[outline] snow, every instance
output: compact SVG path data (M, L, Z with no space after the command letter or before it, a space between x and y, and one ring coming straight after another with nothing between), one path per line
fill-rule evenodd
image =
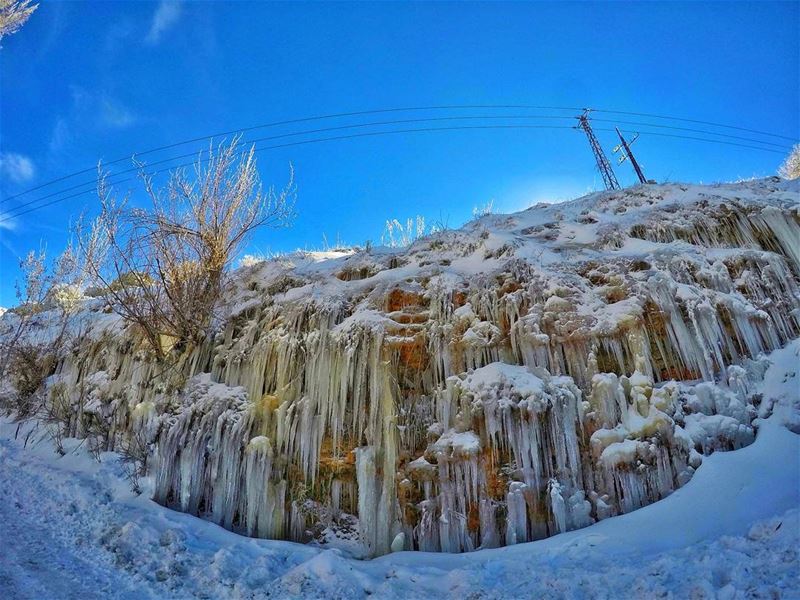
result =
M115 455L106 453L95 463L76 440L65 444L66 456L58 457L38 430L24 443L31 426L19 427L5 419L0 426L0 539L4 540L0 568L0 598L293 598L454 598L587 597L622 598L663 596L708 598L789 597L796 592L800 539L800 437L779 424L777 416L763 423L754 444L734 452L716 453L706 459L691 482L666 499L636 511L545 540L463 555L399 552L370 561L352 560L338 552L291 543L244 538L200 519L172 511L130 491Z
M614 442L607 446L602 452L600 456L600 460L603 465L610 467L616 467L622 464L635 462L637 455L641 453L643 448L646 449L647 445L642 442L627 439L620 442Z
M0 596L124 596L134 589L140 597L463 597L731 597L791 595L797 570L800 313L797 184L766 180L719 186L641 186L507 215L487 215L460 229L420 239L408 248L294 254L243 266L232 279L214 338L185 357L177 389L142 355L117 316L103 313L102 299L82 300L67 324L79 342L62 359L47 385L70 393L69 435L86 436L88 417L108 424L107 448L121 448L129 435L143 433L153 450L141 496L133 496L115 454L89 458L90 441L65 440L63 457L54 456L44 425L0 425L0 539L19 542L0 556ZM53 310L34 317L32 341L45 342L57 331ZM241 537L218 526L257 537L309 541L309 546ZM12 312L0 318L0 329L10 329L18 317ZM432 555L476 550L469 556ZM368 563L352 559L386 554ZM171 512L162 505L203 517Z
M542 379L532 373L527 367L495 362L475 370L468 374L461 386L472 393L480 393L491 388L512 388L524 398L535 397L543 393L544 385Z
M754 385L763 398L758 425L756 441L747 447L705 457L691 481L664 499L636 511L538 541L458 555L399 551L407 540L401 531L392 539L391 554L369 561L354 560L339 550L240 536L202 519L167 509L148 498L154 482L145 480L141 496L133 494L118 456L106 451L95 461L80 440L65 439L63 456L57 455L43 425L0 419L0 598L343 598L497 598L586 598L694 597L699 598L792 597L797 592L800 557L800 435L792 432L800 405L798 382L800 339L770 355L763 382ZM583 496L564 497L559 483L551 482L548 490L564 528L567 512L577 519ZM360 477L375 477L370 448L359 451ZM268 447L262 436L250 440L251 450ZM236 390L219 387L216 396L236 395ZM432 467L423 459L418 459L419 468ZM512 494L525 483L511 484ZM195 385L212 385L201 377Z
M460 432L450 429L441 436L432 446L432 450L436 455L444 457L455 456L466 457L477 454L480 450L480 439L473 431Z
M691 263L711 279L707 288L728 280L726 261L749 250L753 261L771 260L769 252L762 252L754 231L769 227L777 238L777 248L794 264L800 266L796 226L786 214L798 211L798 184L769 178L763 180L706 186L685 184L641 185L621 191L601 192L560 204L542 204L512 215L489 215L473 221L458 230L441 232L421 238L406 249L375 248L342 252L300 252L284 255L241 270L233 306L247 306L264 298L262 293L281 281L287 281L275 299L280 305L312 298L330 306L403 281L427 279L450 291L468 282L503 272L511 261L522 260L573 292L580 283L568 275L572 265L592 260L616 270L621 262L642 259L654 263ZM609 333L641 311L641 299L634 294L610 303L596 296L615 286L603 286L597 289L581 289L580 303L553 293L542 299L544 312L559 314L577 309L595 331ZM710 214L733 206L748 214L752 224L737 222L735 232L719 225ZM673 297L702 304L705 298L689 285L677 285ZM357 304L349 317L375 322L368 301ZM479 307L461 306L452 316L478 322ZM688 346L696 352L715 345L714 339L699 339ZM485 337L476 329L466 339L478 342ZM740 300L728 284L727 294L732 302ZM363 276L341 278L342 274L363 271ZM704 376L710 380L713 369L704 364ZM755 311L747 302L737 302L741 309Z

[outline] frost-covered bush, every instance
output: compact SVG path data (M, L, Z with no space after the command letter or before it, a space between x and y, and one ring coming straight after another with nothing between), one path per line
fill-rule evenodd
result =
M129 271L120 274L117 278L113 280L109 286L110 291L118 291L126 288L137 287L143 284L152 284L153 282L152 278L147 273L136 271Z
M16 32L28 19L33 12L38 8L38 4L32 4L32 0L0 0L0 41L5 36Z
M800 144L796 144L784 162L778 170L778 174L785 179L795 179L800 178Z
M474 219L478 219L485 216L492 214L493 210L493 206L494 200L490 199L485 205L473 207L472 214Z
M387 220L381 240L382 244L389 247L403 247L408 246L418 239L426 235L425 218L417 214L416 218L407 218L405 225L396 219Z
M84 294L79 286L74 284L59 284L53 287L48 295L45 306L49 308L58 308L65 311L70 311L84 298Z
M10 311L14 317L4 319L0 337L0 378L8 375L21 397L29 397L49 373L49 368L41 361L56 354L66 338L67 313L82 296L79 284L82 277L81 265L76 260L72 249L69 245L66 250L53 261L47 261L46 251L31 252L19 263L24 279L16 285L18 305ZM43 331L45 335L33 335Z
M249 254L245 254L239 261L239 266L245 268L252 267L262 262L264 262L265 258Z

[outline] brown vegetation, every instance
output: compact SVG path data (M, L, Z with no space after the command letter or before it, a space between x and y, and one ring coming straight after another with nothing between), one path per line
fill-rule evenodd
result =
M238 139L208 150L208 158L197 162L193 182L181 169L172 173L164 189L156 189L154 182L141 165L141 178L151 204L150 209L130 208L126 199L118 203L110 192L103 172L99 175L98 194L102 208L100 216L89 226L79 221L76 231L80 249L93 276L102 284L111 308L139 330L158 360L163 360L174 350L197 345L204 339L222 293L227 270L252 233L258 228L286 226L293 217L294 189L292 172L286 186L278 192L271 188L265 192L261 189L253 148L243 152L238 150Z

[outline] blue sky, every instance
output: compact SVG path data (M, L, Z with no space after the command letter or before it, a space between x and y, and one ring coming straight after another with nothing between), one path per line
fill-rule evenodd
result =
M599 108L679 116L737 125L798 138L800 106L800 3L742 3L350 3L43 2L20 32L4 39L0 51L0 193L3 199L62 175L155 146L266 122L323 114L395 107L461 104L516 104ZM385 220L418 215L456 227L469 218L473 208L493 199L496 211L516 211L538 201L567 199L602 186L585 139L575 130L530 129L435 132L373 137L284 148L258 155L263 180L282 185L291 161L296 171L299 216L291 230L263 232L252 241L253 253L318 247L338 239L352 243L379 241ZM715 181L773 174L783 158L778 154L685 140L644 136L634 145L648 177L661 181ZM89 193L0 224L0 305L11 305L19 255L44 243L53 254L65 245L69 220L95 205ZM252 132L253 137L368 121L460 115L511 114L572 115L574 111L464 110L382 115L308 123ZM88 180L84 175L1 204L4 209ZM196 143L146 157L153 160L202 148ZM633 172L626 164L615 169L622 183L633 183ZM611 132L597 133L607 152L616 143ZM133 203L143 197L135 187Z

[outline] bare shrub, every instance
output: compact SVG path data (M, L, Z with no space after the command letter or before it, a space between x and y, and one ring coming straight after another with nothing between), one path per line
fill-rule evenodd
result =
M140 478L146 475L148 466L148 460L150 452L149 446L143 432L139 431L129 435L118 450L125 469L125 474L130 484L132 489L137 495L141 493L141 487Z
M151 205L148 210L128 207L127 198L119 202L113 197L101 171L98 181L98 193L102 208L100 216L88 227L80 220L76 229L79 245L91 272L103 286L112 309L138 328L158 359L163 360L175 349L199 344L206 334L222 292L227 271L253 232L259 228L287 226L294 215L295 188L291 169L288 184L278 192L271 188L263 192L256 167L253 147L243 153L238 150L238 138L210 150L206 159L198 159L192 180L181 170L173 172L165 188L157 189L142 165L140 175Z
M103 452L108 449L111 435L111 426L101 415L89 414L83 413L84 429L83 433L87 439L89 453L96 461L100 462L100 457Z
M57 359L51 349L45 349L33 343L26 342L17 344L12 350L10 357L10 377L14 385L20 401L28 400L41 388L44 381L52 372Z
M63 445L63 439L67 436L69 423L73 410L71 401L65 389L59 387L50 394L50 398L46 400L43 394L37 412L30 416L38 416L44 424L47 431L55 447L57 453L63 456L65 452Z
M34 412L33 397L56 366L58 356L68 336L68 316L80 294L76 289L81 278L79 274L80 267L71 244L52 264L48 264L45 250L30 252L19 264L23 274L23 282L17 282L16 289L18 305L5 316L0 334L0 379L6 379L14 385L15 393L11 408L25 413Z

